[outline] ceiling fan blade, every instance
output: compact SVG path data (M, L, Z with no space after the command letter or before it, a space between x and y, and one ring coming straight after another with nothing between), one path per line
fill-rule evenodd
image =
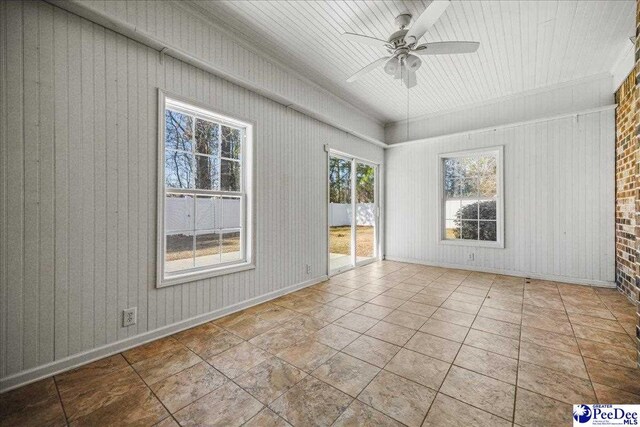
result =
M416 48L412 53L419 55L429 55L452 54L472 53L477 51L480 44L479 42L459 41L449 41L445 42L441 42L425 43L418 46Z
M405 42L410 45L416 43L425 34L428 29L432 27L441 16L450 4L450 0L434 0L429 4L425 10L413 23L404 38Z
M347 82L352 82L362 77L370 72L386 63L391 57L387 56L379 59L375 61L364 67L347 79Z
M345 33L341 36L350 41L358 43L363 44L369 45L377 47L384 47L388 42L384 40L364 35L352 33Z
M408 70L406 67L403 67L402 79L405 86L409 89L417 85L416 73L413 71Z

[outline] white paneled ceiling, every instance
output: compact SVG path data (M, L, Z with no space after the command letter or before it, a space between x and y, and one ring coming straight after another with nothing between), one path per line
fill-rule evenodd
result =
M211 19L233 31L241 33L266 54L275 58L383 122L389 122L419 116L586 77L610 71L623 53L629 49L630 37L635 33L635 1L496 1L454 0L443 16L421 41L469 40L481 42L480 49L474 54L423 57L423 67L417 72L418 86L409 91L379 69L357 82L347 84L346 79L356 71L385 54L385 50L350 42L340 38L343 32L354 32L385 39L395 30L394 17L407 10L417 17L430 1L218 1L206 0L195 2Z

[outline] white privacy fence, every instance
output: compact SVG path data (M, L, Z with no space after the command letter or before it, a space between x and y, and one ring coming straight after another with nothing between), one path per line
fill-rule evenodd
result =
M182 197L166 197L165 202L166 213L165 218L167 232L198 230L207 230L237 228L241 227L240 220L241 200L237 198L203 197L196 198L195 203L193 196L184 196ZM330 203L329 210L329 226L347 226L351 224L351 218L352 208L351 204ZM371 226L375 225L375 205L371 203L356 204L356 219L358 225Z
M167 197L165 200L165 217L166 225L166 232L179 231L208 230L218 229L241 228L241 202L240 198L234 197L197 197L195 203L193 196L184 196L180 197Z
M330 203L329 208L329 226L347 226L351 224L352 206L351 204ZM362 203L356 205L356 221L357 225L374 226L375 224L375 204L371 203Z

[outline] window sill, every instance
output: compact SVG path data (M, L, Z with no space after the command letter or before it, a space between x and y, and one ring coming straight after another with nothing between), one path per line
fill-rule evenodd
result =
M459 246L474 247L482 247L500 249L504 249L504 243L499 241L495 242L491 241L485 241L465 240L459 239L461 240L453 240L443 239L438 242L443 245Z
M160 288L187 283L191 282L215 277L240 272L255 269L255 264L248 262L239 264L201 271L197 271L173 276L159 280L156 287Z

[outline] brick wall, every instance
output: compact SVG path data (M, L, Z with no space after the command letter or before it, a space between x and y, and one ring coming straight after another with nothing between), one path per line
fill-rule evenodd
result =
M634 70L616 92L616 102L618 106L616 110L616 248L616 282L619 289L631 299L635 299L636 287L638 241L636 237L636 196L637 190L636 179L637 157L638 153L636 135L637 118L638 118L636 105L637 99L636 75Z
M640 97L636 96L635 101L636 118L635 122L637 125L635 134L636 159L635 163L636 191L635 209L636 215L636 237L640 237L640 205L640 150L638 150L640 143ZM636 75L636 93L640 82L638 76L640 72L640 0L636 0L636 37L635 66L632 74ZM636 310L637 314L636 331L636 337L638 340L638 364L640 368L640 263L636 262ZM636 239L636 254L640 249L638 244L640 239Z
M616 92L615 97L617 105L616 112L616 197L616 282L618 289L626 295L636 304L637 318L636 335L638 339L638 363L640 367L640 0L636 0L636 36L635 67L627 78Z

